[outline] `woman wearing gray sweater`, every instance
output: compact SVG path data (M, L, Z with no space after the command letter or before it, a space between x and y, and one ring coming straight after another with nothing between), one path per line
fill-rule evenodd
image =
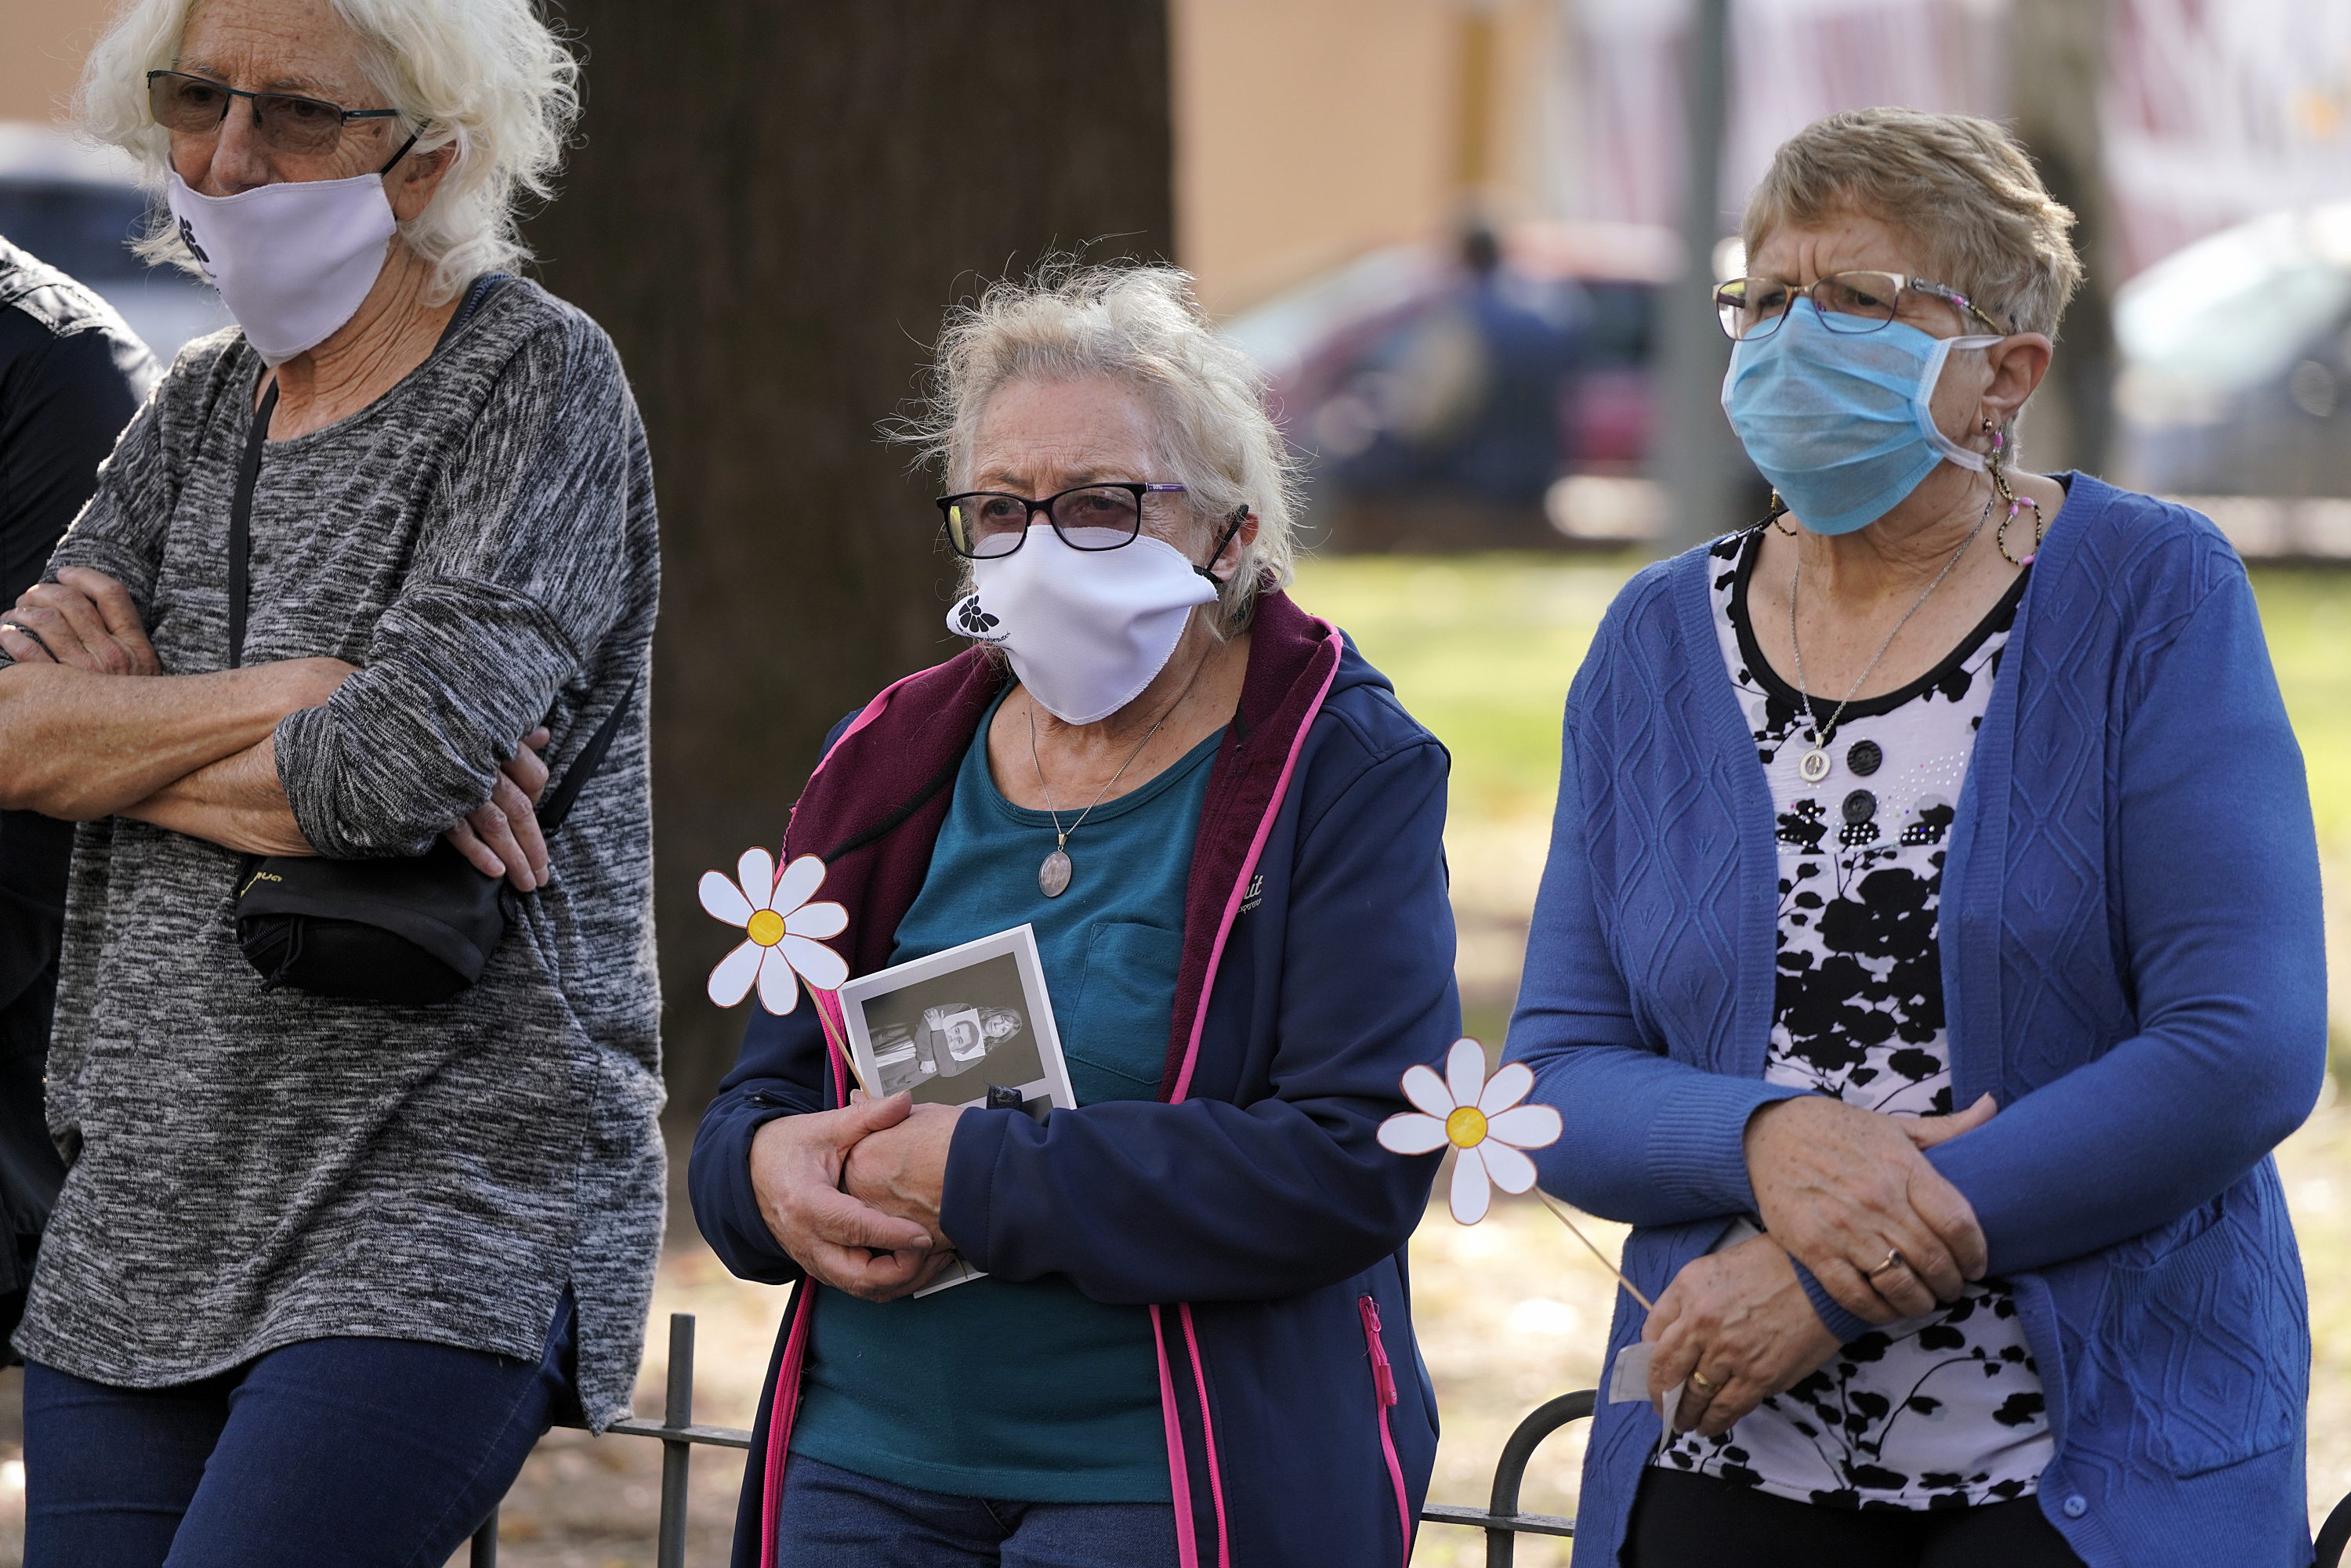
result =
M574 105L572 63L525 1L134 0L89 61L83 104L91 130L148 159L176 220L161 240L217 283L239 329L191 346L126 432L41 584L0 621L0 805L78 821L48 1087L48 1124L70 1166L16 1343L26 1358L27 1563L440 1563L489 1511L547 1424L577 1406L600 1427L628 1401L661 1228L663 1173L643 688L658 583L655 515L641 423L610 342L580 313L499 269L514 259L513 199L543 190ZM350 1001L267 985L240 949L232 913L245 856L416 857L445 836L520 896L478 982L432 1006ZM618 712L622 720L562 831L540 836L529 803ZM232 656L230 517L256 425L243 660Z

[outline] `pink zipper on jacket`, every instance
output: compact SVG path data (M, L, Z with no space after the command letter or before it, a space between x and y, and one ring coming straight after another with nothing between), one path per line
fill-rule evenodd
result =
M1398 1508L1405 1562L1408 1564L1413 1535L1408 1492L1394 1441L1388 1411L1398 1403L1398 1392L1391 1363L1384 1346L1380 1312L1374 1296L1364 1294L1359 1298L1359 1309L1373 1370L1381 1445Z
M1221 959L1265 846L1286 798L1300 758L1343 659L1343 641L1333 623L1317 619L1326 644L1333 648L1332 663L1294 733L1287 757L1228 898L1208 956L1185 1055L1167 1103L1179 1103L1186 1098L1197 1060ZM1180 1568L1198 1568L1199 1559L1191 1520L1188 1469L1184 1460L1180 1419L1172 1403L1173 1381L1165 1334L1157 1339L1164 1418L1167 1435L1172 1492L1176 1500ZM1217 1561L1218 1568L1228 1568L1230 1544L1216 1437L1201 1358L1188 1302L1177 1304L1190 1354L1202 1420L1211 1499L1218 1533ZM1401 1481L1391 1449L1391 1469Z

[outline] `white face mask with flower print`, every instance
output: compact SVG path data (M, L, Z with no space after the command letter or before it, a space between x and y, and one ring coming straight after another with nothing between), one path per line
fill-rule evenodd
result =
M972 561L976 591L952 606L946 622L956 633L1004 649L1021 684L1042 707L1067 725L1092 724L1115 713L1140 695L1169 663L1195 607L1217 601L1217 584L1173 545L1145 533L1115 549L1082 551L1069 545L1050 524L1029 526L1021 547L1008 554Z
M165 193L183 241L266 364L276 366L317 346L351 319L377 280L398 225L379 172L334 181L275 183L219 198L195 192L173 171Z

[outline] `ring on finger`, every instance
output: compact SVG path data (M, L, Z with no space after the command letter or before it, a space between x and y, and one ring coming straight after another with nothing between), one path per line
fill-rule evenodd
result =
M1911 1266L1898 1249L1890 1249L1884 1260L1865 1272L1865 1278L1874 1282L1888 1272L1898 1268L1907 1269Z
M1694 1369L1689 1375L1688 1382L1702 1392L1711 1394L1719 1390L1721 1385L1705 1375L1702 1371Z

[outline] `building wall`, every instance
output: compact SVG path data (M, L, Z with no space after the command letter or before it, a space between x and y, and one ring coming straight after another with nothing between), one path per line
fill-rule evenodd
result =
M64 115L64 101L73 90L83 57L114 10L114 0L0 0L0 120L48 120Z
M1376 243L1442 232L1458 223L1474 197L1494 216L1553 215L1559 209L1565 154L1552 89L1560 78L1560 0L1170 0L1176 82L1178 259L1198 276L1204 301L1219 313L1238 309ZM1464 131L1464 50L1470 16L1483 11L1493 28L1491 87L1470 114L1481 120L1490 154L1479 193L1467 189L1459 163Z

